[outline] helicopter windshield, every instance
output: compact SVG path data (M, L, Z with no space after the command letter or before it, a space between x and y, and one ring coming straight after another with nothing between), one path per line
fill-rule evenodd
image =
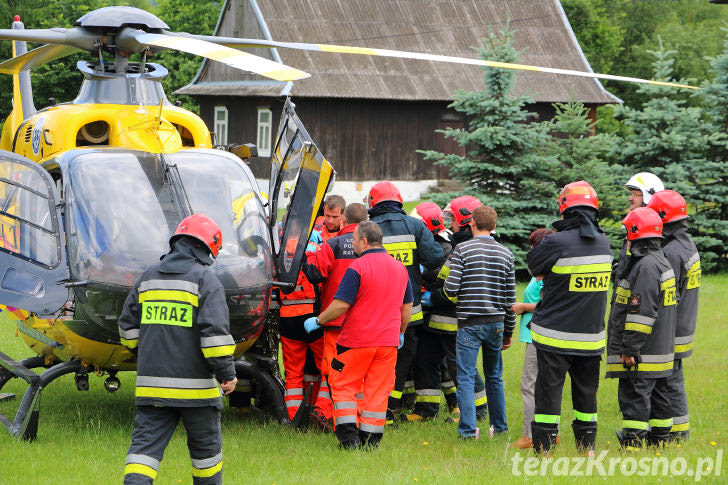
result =
M87 280L126 286L130 286L140 277L142 272L168 251L168 238L181 219L172 185L167 174L167 165L156 155L144 153L105 151L93 151L79 154L70 163L66 197L69 264L74 275Z
M213 266L227 289L265 284L271 271L270 246L264 209L251 179L233 156L208 150L191 150L163 156L144 153L118 152L103 150L78 155L70 162L70 182L67 186L69 263L75 276L91 281L130 286L140 277L142 272L168 251L168 239L181 219L183 203L169 170L176 168L192 211L205 213L217 222L223 234L223 246Z
M164 155L168 162L177 167L188 199L193 212L201 212L211 217L221 227L223 244L215 263L216 270L226 288L254 286L265 284L269 281L272 268L272 258L265 211L253 178L236 157L225 152L213 150L184 150L174 154Z

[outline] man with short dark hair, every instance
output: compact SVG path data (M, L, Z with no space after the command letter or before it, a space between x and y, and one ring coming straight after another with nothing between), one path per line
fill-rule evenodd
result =
M345 314L341 332L336 345L337 353L330 363L330 381L334 405L335 431L342 448L353 449L366 445L377 446L384 432L388 396L394 385L397 348L401 344L410 316L413 296L408 273L404 266L389 255L382 245L382 232L378 225L370 220L358 224L353 234L353 250L360 257L348 267L331 304L316 318L311 319L315 325L325 324ZM357 394L363 390L361 409L358 413Z
M343 197L339 195L329 195L325 200L323 206L323 222L321 230L322 243L338 235L341 227L343 227L342 220L343 212L346 207L346 203Z
M497 214L492 207L483 205L473 210L470 224L474 237L468 241L458 244L452 254L449 274L445 282L444 290L448 297L457 297L458 326L456 356L458 369L457 398L461 413L458 429L461 438L479 438L474 401L475 376L479 349L483 346L483 363L489 397L490 420L496 432L507 432L507 424L502 376L502 364L501 351L510 347L512 335L515 325L515 315L511 309L516 300L514 259L511 251L495 241L491 234L496 228Z
M309 280L314 284L321 284L321 308L325 308L330 305L347 268L356 258L353 245L353 233L358 223L367 220L368 215L365 206L359 203L352 203L343 212L342 227L338 236L327 240L318 251L308 253L303 265L303 270ZM330 362L336 354L336 342L341 330L342 316L323 325L323 356L321 360L322 386L311 414L311 419L322 428L329 430L333 429L333 410L327 383ZM310 324L306 331L311 332L316 330Z

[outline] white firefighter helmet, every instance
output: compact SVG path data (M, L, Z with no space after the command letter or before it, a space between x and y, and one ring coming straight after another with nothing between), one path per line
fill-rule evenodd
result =
M641 190L643 198L643 205L647 205L654 194L664 189L664 185L658 176L649 172L640 172L630 178L625 185L629 189Z

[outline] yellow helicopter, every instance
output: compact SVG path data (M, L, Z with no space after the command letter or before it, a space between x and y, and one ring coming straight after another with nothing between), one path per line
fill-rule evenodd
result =
M29 384L13 421L0 416L7 429L16 436L33 440L37 434L41 390L56 378L74 372L79 390L87 389L89 372L109 373L104 385L109 392L119 388L116 372L136 369L135 359L120 342L116 323L128 291L144 270L166 252L168 237L182 218L196 212L205 212L221 226L224 245L213 267L226 289L237 358L247 351L262 332L272 287L294 285L313 222L335 173L302 124L289 100L285 103L273 152L267 202L243 158L255 156L255 148L244 144L213 148L209 131L199 116L169 103L160 82L168 72L163 66L146 61L150 55L165 48L188 52L284 82L307 78L306 72L235 49L254 47L274 47L362 55L387 56L564 74L692 88L686 85L499 62L378 49L202 36L171 32L164 22L148 12L130 7L107 7L85 14L69 29L25 29L17 16L12 29L0 29L0 39L13 41L13 58L0 63L0 73L13 75L13 109L5 122L0 140L0 302L17 325L19 334L37 356L18 361L0 352L0 389L12 378L22 378ZM77 99L37 111L33 104L30 69L78 51L87 51L92 59L76 64L84 77ZM279 384L254 360L238 361L239 374L257 379L271 400L277 419L287 420ZM26 42L43 43L41 47L27 52ZM33 368L46 368L40 375Z
M167 238L182 218L199 211L211 216L223 230L223 246L213 267L226 289L236 358L246 352L260 335L269 306L271 286L295 283L309 233L334 171L308 135L289 100L285 105L274 155L267 202L243 158L256 155L254 146L238 145L214 149L208 129L197 115L169 103L160 82L167 72L161 65L145 62L150 46L133 39L157 31L168 28L160 19L144 11L125 6L95 10L80 18L72 30L25 30L17 16L12 29L0 31L0 37L13 40L13 59L0 64L0 71L14 75L13 108L4 125L0 142L0 283L0 302L17 325L18 333L37 355L19 362L0 352L0 387L13 378L25 379L29 385L14 419L0 418L12 434L27 439L36 438L41 390L57 377L75 372L78 390L88 389L89 372L109 373L104 386L111 392L120 386L116 372L136 369L136 361L119 340L117 320L128 291L141 273L167 250ZM94 60L77 63L85 79L75 100L35 111L28 69L82 47L92 53ZM204 42L190 40L203 55L251 71L287 80L298 79L306 74L261 58ZM263 385L281 421L286 415L279 385L253 362L241 361L237 371ZM25 42L61 42L26 52ZM298 241L294 254L279 250L290 240ZM114 63L104 62L104 52L114 54ZM142 56L139 63L128 62L133 53ZM46 367L40 375L30 369Z

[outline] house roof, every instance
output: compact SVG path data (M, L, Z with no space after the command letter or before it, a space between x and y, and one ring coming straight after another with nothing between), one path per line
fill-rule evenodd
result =
M592 72L558 0L501 0L497 2L468 0L225 0L215 36L269 39L280 41L357 46L476 58L478 53L473 49L492 30L498 34L510 22L510 29L515 32L515 48L521 52L518 63ZM452 100L456 90L476 91L484 89L483 70L477 66L405 59L267 48L245 50L308 72L312 77L290 83L263 80L260 76L239 71L218 63L205 60L196 78L189 85L178 90L177 94L241 96L279 96L408 100ZM618 98L608 93L596 79L516 70L514 94L531 96L534 102L563 102L573 97L576 101L598 104L621 102Z

